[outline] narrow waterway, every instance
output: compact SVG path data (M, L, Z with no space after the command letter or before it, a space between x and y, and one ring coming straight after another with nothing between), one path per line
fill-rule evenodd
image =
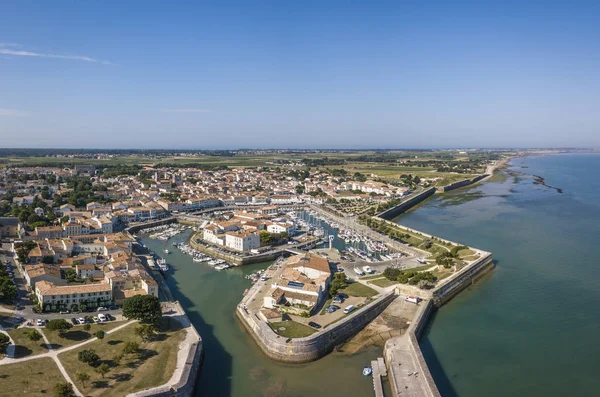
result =
M478 397L483 396L597 396L600 389L600 344L597 339L600 334L600 249L598 243L600 232L600 179L596 171L600 169L600 155L559 155L514 159L508 173L475 187L435 197L417 209L395 220L403 225L493 252L498 267L481 282L461 294L439 310L430 324L421 344L437 384L444 396ZM533 175L542 176L548 185L562 189L563 193L535 182Z
M373 395L372 379L361 375L363 366L382 354L381 349L372 348L351 356L335 352L314 363L298 365L287 365L274 362L265 357L234 316L234 311L242 296L243 291L252 285L244 276L259 269L267 267L269 263L259 264L218 271L206 264L193 262L191 258L172 246L173 242L185 241L190 232L185 232L166 242L142 236L141 241L160 256L166 256L172 268L167 282L175 297L179 300L202 337L205 349L205 359L198 387L198 396L233 396L238 397L258 396L281 397L317 396L340 397ZM169 256L163 253L166 247L172 252Z

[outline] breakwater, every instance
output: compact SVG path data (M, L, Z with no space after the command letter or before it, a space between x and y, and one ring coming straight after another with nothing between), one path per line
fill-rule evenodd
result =
M444 187L440 189L444 192L447 192L456 189L470 185L475 183L489 176L489 174L482 174L470 179L465 179L451 184Z
M246 310L247 303L251 301L257 291L255 288L259 288L260 283L256 283L237 307L236 313L241 322L265 355L274 360L289 363L303 363L317 360L333 350L337 346L341 344L359 331L382 312L397 296L392 291L381 296L335 323L305 338L287 338L277 335L266 322L259 319L256 315Z
M387 340L384 349L384 355L388 368L389 382L394 396L401 396L403 392L410 396L429 397L440 397L441 395L430 372L419 345L419 340L435 308L434 303L430 300L420 304L416 314L405 335Z
M405 212L414 206L418 204L427 198L431 196L436 192L436 188L431 187L418 194L414 195L401 203L378 214L377 216L384 219L392 219L396 217Z

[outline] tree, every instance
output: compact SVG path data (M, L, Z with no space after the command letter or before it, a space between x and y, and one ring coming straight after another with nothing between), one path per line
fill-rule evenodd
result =
M95 370L97 372L101 375L102 379L110 370L110 368L107 363L103 363L99 365Z
M137 295L125 300L123 306L123 315L130 319L136 319L143 323L157 325L162 315L162 311L159 299L152 295Z
M73 327L73 324L70 323L63 319L54 319L49 321L46 325L46 329L47 329L51 331L58 331L58 333L61 338L65 335L66 331L67 331Z
M91 327L91 325L89 324L84 324L83 329L83 330L87 332L88 331L90 331Z
M397 280L401 273L401 270L389 267L384 270L383 274L388 280L395 281Z
M125 344L122 351L124 355L131 354L135 354L139 352L139 345L137 342L129 341L125 343Z
M0 333L0 350L2 350L6 348L6 347L10 345L10 339L6 334L2 333Z
M334 276L333 280L331 283L329 292L332 297L337 294L338 291L343 288L347 285L347 278L345 273L336 273Z
M103 330L99 330L94 333L94 336L100 340L104 339L105 335L105 332Z
M95 350L91 349L87 349L80 351L78 354L78 360L82 362L86 363L91 366L95 366L99 365L100 361L100 357L96 352Z
M76 280L78 276L76 271L72 268L67 268L64 273L65 277L65 278L68 282L72 282Z
M71 383L67 382L56 383L53 389L54 396L57 397L75 397L76 395L73 389L73 385Z
M143 342L147 342L147 341L152 339L156 333L155 330L154 326L153 326L149 324L140 324L140 326L139 326L134 329L134 333L141 338Z
M82 383L84 388L86 387L86 383L90 378L89 374L85 372L77 372L76 375L77 382L78 381Z
M37 341L41 339L42 337L42 335L35 329L31 329L25 333L27 338L32 341Z

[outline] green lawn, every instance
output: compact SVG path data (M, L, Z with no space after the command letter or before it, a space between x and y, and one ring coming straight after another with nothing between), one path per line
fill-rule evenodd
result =
M288 338L299 338L306 337L316 332L316 330L310 327L300 323L291 320L279 322L270 323L271 328L279 335ZM280 328L285 328L284 330L280 330Z
M0 397L28 396L53 396L52 388L55 384L61 382L66 382L55 363L51 358L45 357L39 359L31 360L13 364L1 365L0 370L1 387L0 388Z
M110 321L112 322L90 324L91 328L90 331L84 331L84 325L75 325L71 330L66 333L64 338L59 337L58 332L45 330L44 333L52 345L54 349L70 346L84 341L92 337L95 332L99 330L102 330L106 332L125 323L124 321Z
M85 386L80 382L76 381L77 387L87 396L123 396L135 391L157 386L166 383L171 377L175 368L177 359L178 345L185 337L186 330L182 329L174 320L166 318L160 336L157 340L141 344L140 338L134 335L135 323L128 326L107 336L102 340L95 341L73 350L62 353L58 356L73 380L77 372L86 372L91 377ZM105 363L111 367L110 372L103 378L95 372L93 368L78 361L78 352L84 349L94 349ZM140 354L125 356L118 364L112 359L121 353L126 341L135 341L140 343Z
M43 338L37 341L30 341L25 334L32 328L20 328L8 331L7 331L10 336L13 340L15 344L15 358L25 357L27 356L40 354L48 352L48 348L47 348Z
M374 280L370 282L370 283L382 288L384 288L388 287L392 285L398 284L398 281L393 281L389 280L386 278L382 278L380 279Z
M367 276L361 277L360 276L360 280L368 280L380 278L383 276L380 274L376 274L374 275Z
M339 291L346 294L350 296L363 297L369 297L377 295L378 293L377 291L369 287L357 282L349 284L344 288Z

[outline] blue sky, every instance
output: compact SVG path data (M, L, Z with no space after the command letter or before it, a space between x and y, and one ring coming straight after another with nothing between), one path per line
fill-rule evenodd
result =
M474 1L396 1L390 2L316 1L170 2L164 1L88 2L22 1L0 3L0 147L194 148L377 148L452 147L546 147L569 146L600 147L600 8L598 2Z

